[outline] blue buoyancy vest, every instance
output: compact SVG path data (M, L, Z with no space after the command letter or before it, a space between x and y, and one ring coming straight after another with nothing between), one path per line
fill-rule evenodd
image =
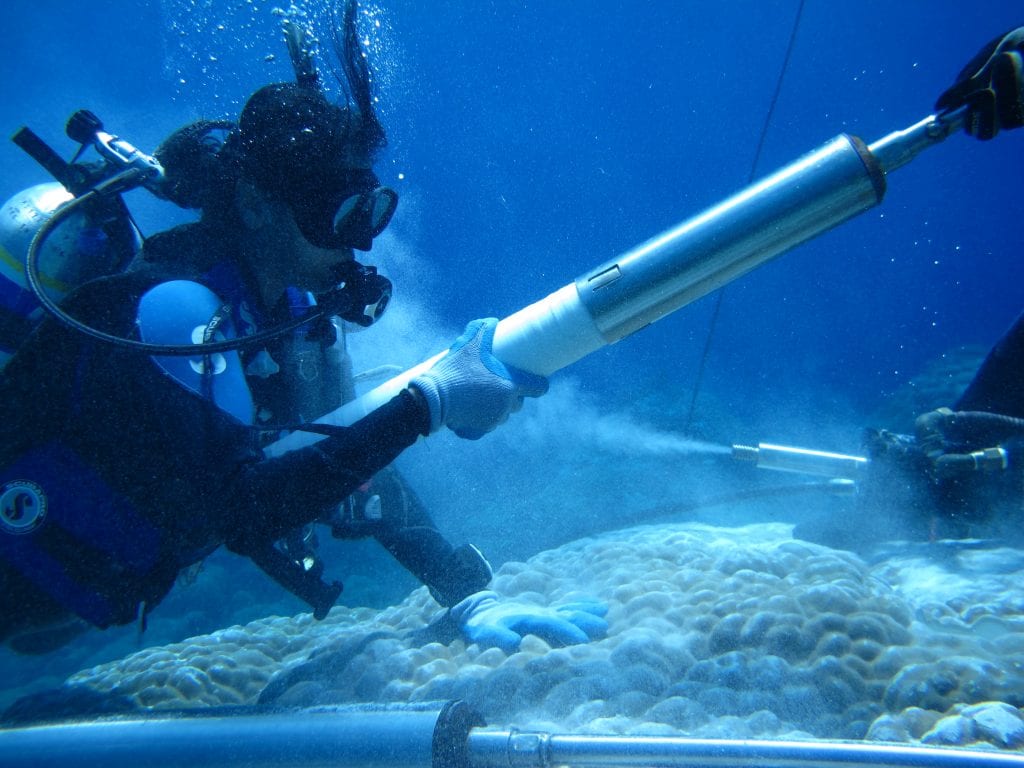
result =
M81 457L60 441L35 446L0 471L0 556L26 579L65 608L100 627L129 622L138 617L141 602L156 603L168 590L178 570L208 554L210 550L182 553L164 539L167 534L137 510L132 502L114 489ZM234 320L217 295L196 281L177 280L158 284L145 293L139 303L136 321L141 339L149 343L178 344L235 338ZM154 364L177 384L201 396L243 424L252 424L253 404L237 350L209 355L152 357ZM140 356L139 365L150 364ZM215 323L215 332L206 330Z
M137 616L138 594L147 594L146 583L162 566L162 534L135 510L131 503L113 490L72 451L55 441L30 450L0 472L0 556L26 579L68 609L100 627L131 621ZM76 554L70 563L65 554L70 549Z

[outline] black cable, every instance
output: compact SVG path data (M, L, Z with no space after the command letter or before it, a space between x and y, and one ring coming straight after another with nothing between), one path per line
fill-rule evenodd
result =
M774 113L795 44L799 25L804 8L804 0L800 0L776 86L763 124L747 181L748 185L753 182L757 170L769 127ZM726 288L722 287L715 293L715 302L704 347L697 370L696 379L684 427L685 433L690 431L705 371Z

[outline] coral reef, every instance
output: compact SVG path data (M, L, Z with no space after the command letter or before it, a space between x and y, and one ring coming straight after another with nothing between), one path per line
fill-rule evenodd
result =
M1024 623L1024 552L1006 547L979 548L951 543L939 543L922 551L907 551L892 555L874 567L873 574L893 587L913 612L914 647L892 654L893 677L885 693L887 714L877 719L868 731L868 738L963 746L982 745L1009 748L1024 747Z
M98 666L71 676L66 683L70 686L80 686L115 697L125 697L141 708L160 709L253 703L273 675L288 665L305 659L316 644L331 634L357 628L361 632L374 621L374 612L368 609L335 611L329 622L316 622L310 614L301 614L293 618L273 617L229 628L174 644L142 650L118 661Z
M868 734L869 739L882 741L899 742L917 741L924 744L936 746L994 746L1006 749L1019 749L1024 747L1024 712L1004 702L995 701L969 705L957 704L945 715L935 711L912 707L894 715L883 715L872 724Z
M508 598L545 605L592 597L608 603L609 636L585 645L557 649L530 635L515 654L454 642L424 642L420 633L440 611L422 588L401 604L383 611L337 608L324 620L271 618L139 654L74 675L66 685L104 695L126 697L146 709L266 702L298 706L359 701L396 702L465 699L493 725L575 732L747 738L776 736L917 741L930 744L984 744L1017 749L1024 741L1024 721L1017 707L1024 705L1024 633L1014 612L1024 566L1007 554L965 553L938 566L932 560L892 559L871 567L854 555L791 539L789 525L764 524L732 529L685 524L641 527L582 540L499 569L492 588ZM966 572L995 567L1001 569L992 582Z

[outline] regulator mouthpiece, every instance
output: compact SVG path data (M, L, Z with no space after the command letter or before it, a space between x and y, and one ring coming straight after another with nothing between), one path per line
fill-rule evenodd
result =
M336 272L339 283L335 289L317 297L317 302L325 308L326 312L363 327L367 327L378 321L384 313L392 297L393 289L391 281L378 273L376 267L363 265L350 260L338 266Z

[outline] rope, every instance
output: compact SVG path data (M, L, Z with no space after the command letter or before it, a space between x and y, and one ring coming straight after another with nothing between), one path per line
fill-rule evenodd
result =
M755 153L747 179L748 186L754 180L768 132L791 58L804 8L804 0L800 0L783 61L767 113L763 122ZM703 351L698 366L696 378L684 428L684 432L690 431L710 352L725 293L724 286L717 291Z

